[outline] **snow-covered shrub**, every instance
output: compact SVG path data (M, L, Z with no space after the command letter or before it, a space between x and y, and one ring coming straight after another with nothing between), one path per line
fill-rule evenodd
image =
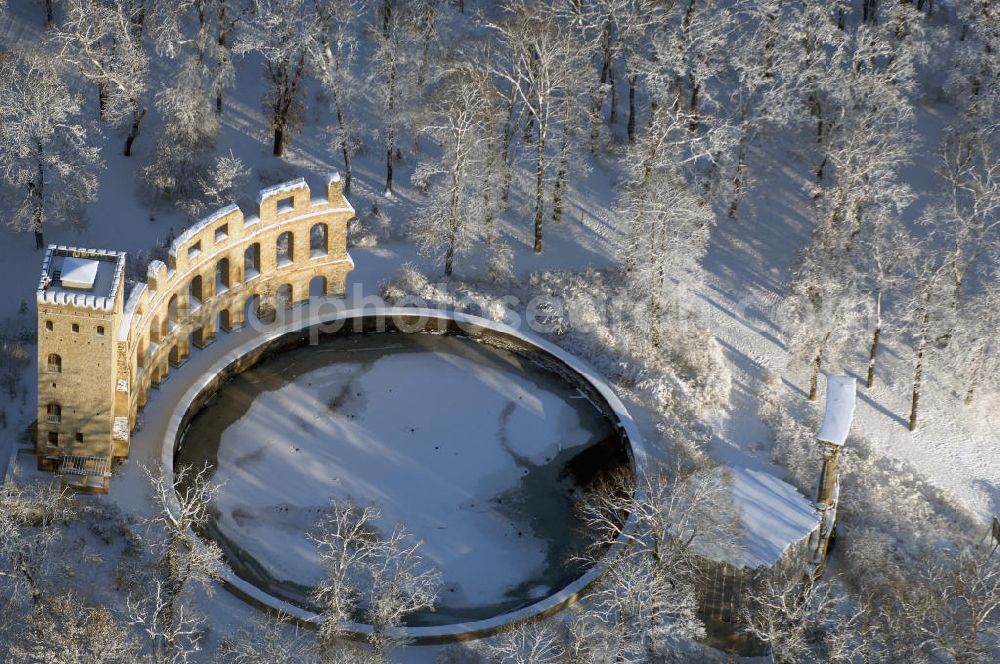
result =
M392 304L407 296L420 297L426 304L498 320L507 319L509 314L573 353L590 361L606 376L621 386L635 390L641 398L663 411L696 415L722 408L728 403L731 378L720 347L708 330L689 313L677 313L670 334L665 334L656 342L650 340L637 320L646 313L631 305L617 275L591 270L583 272L545 272L531 275L527 287L510 293L497 293L494 286L452 281L433 285L411 265L406 265L382 289L382 297Z
M774 462L787 468L793 484L801 491L807 495L812 493L821 461L821 454L814 437L815 428L810 428L802 424L789 414L783 402L784 389L779 376L771 371L767 373L763 390L758 396L758 412L761 418L773 431L775 438L771 456Z
M211 166L209 154L220 129L220 124L206 92L208 85L205 70L196 58L191 58L181 66L172 84L156 94L156 104L164 119L163 132L157 141L152 160L143 170L145 180L158 198L176 203L198 197L198 178L204 175Z
M376 204L367 211L360 213L349 222L347 231L348 245L354 247L368 248L377 246L382 241L391 239L393 234L391 219L388 213Z

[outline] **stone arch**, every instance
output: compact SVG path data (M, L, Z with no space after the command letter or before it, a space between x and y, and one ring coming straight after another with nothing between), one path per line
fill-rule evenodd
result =
M310 258L314 258L328 255L329 251L328 224L320 222L315 224L311 227L309 236L310 242Z
M244 304L244 318L246 322L251 322L255 320L259 320L259 313L261 305L261 300L260 296L256 294L251 294L246 300Z
M169 363L175 366L180 366L180 351L179 346L175 344L170 348L169 355Z
M261 264L260 257L260 244L255 242L247 247L244 252L244 280L248 281L253 278L260 275Z
M318 297L322 297L326 296L328 287L328 281L326 277L322 275L316 275L309 282L309 298Z
M276 241L275 248L276 265L280 267L291 264L294 259L294 234L290 231L285 231L279 235Z
M215 292L217 295L226 291L230 288L230 262L228 257L223 257L216 263L215 272Z
M291 284L281 284L276 291L276 306L279 308L286 308L291 307L294 301L293 297L294 293L293 288Z
M232 331L232 325L230 313L228 309L219 309L217 316L217 329L220 329L228 333L228 332Z
M167 307L167 316L165 321L164 332L163 336L165 336L173 330L171 329L179 324L179 315L178 294L174 293L169 299Z
M201 275L197 275L192 278L189 284L189 312L195 312L201 308L204 297L203 279L202 279Z

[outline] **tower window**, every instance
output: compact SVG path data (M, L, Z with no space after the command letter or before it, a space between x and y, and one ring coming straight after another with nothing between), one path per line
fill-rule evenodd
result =
M80 327L79 329L79 324L73 322L72 327L72 332L75 333L79 333Z
M102 326L97 326L96 331L98 335L103 336L105 333L105 328Z
M81 443L84 441L84 437L82 433L80 432L76 432L75 437L75 441L79 443Z
M47 441L49 446L58 446L58 431L49 431L47 436Z
M62 366L61 357L57 354L52 353L48 355L47 362L47 369L49 373L61 373Z
M49 403L46 407L47 417L47 421L51 423L57 423L61 422L61 406L57 403Z
M52 331L53 329L53 325L52 321L48 320L45 323L45 327L47 331Z

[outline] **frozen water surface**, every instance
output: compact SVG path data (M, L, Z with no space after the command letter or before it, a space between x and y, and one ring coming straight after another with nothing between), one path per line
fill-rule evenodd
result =
M597 464L625 461L608 420L572 384L519 356L469 339L442 335L386 333L345 336L279 354L232 380L194 420L185 435L178 463L216 463L215 480L223 484L209 535L220 541L235 572L281 598L309 609L308 592L322 575L316 550L308 535L332 496L349 497L360 504L376 503L384 513L380 526L387 531L400 522L423 541L422 554L443 572L444 585L438 611L414 617L413 624L437 624L480 618L527 605L567 584L581 571L567 559L585 543L572 507L579 477L584 482Z

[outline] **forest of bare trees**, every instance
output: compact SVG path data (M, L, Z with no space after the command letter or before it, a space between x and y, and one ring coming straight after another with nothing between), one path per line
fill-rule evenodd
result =
M486 640L444 649L438 661L510 664L682 661L704 630L694 596L700 573L691 549L696 536L726 544L734 535L719 474L705 463L708 433L691 422L727 402L732 382L710 332L691 312L713 228L725 224L753 237L758 216L754 194L772 177L759 156L769 150L788 157L807 191L810 232L777 313L791 373L815 402L824 372L854 373L868 394L882 384L903 385L907 407L896 415L914 432L935 397L971 404L1000 389L1000 5L990 0L268 0L28 0L40 31L36 43L0 53L0 178L6 225L33 234L39 250L53 225L79 225L97 194L105 137L132 163L144 195L193 219L236 196L250 171L220 138L234 115L237 73L259 82L258 106L269 156L286 159L305 144L328 155L343 173L345 194L359 189L361 157L377 155L374 187L351 236L398 233L450 280L483 266L486 278L464 292L488 315L499 289L578 302L589 327L567 332L569 314L552 314L553 338L588 359L657 417L661 438L680 437L696 452L641 479L641 491L617 477L579 503L582 517L604 547L621 535L623 515L636 515L641 527L628 547L578 605L544 621L515 624ZM325 567L313 597L327 621L315 635L278 616L218 640L197 607L225 565L220 549L190 534L206 521L216 490L208 469L188 469L174 481L148 473L155 514L140 524L45 485L0 484L0 659L16 662L389 662L404 644L397 630L413 612L435 606L441 580L404 524L379 533L377 507L334 500L311 535ZM890 473L860 436L844 466L844 507L836 568L823 576L785 570L757 574L740 616L746 633L768 646L775 662L993 662L1000 651L1000 554L989 534L897 467ZM521 285L513 280L513 246L541 255L573 203L576 188L595 162L616 168L608 223L621 232L613 268L583 275L544 273ZM791 414L776 376L758 406L776 441L774 456L807 494L816 462L809 427ZM73 547L81 532L118 544L122 568L115 591L86 599L64 588L88 564ZM397 296L415 293L452 306L459 297L405 272L384 290ZM939 136L920 126L919 104L931 96L950 105ZM935 163L933 188L919 191L906 174L917 160ZM387 223L378 205L412 194L412 215ZM347 638L345 624L358 619L373 627L365 643ZM900 361L886 363L888 342Z

